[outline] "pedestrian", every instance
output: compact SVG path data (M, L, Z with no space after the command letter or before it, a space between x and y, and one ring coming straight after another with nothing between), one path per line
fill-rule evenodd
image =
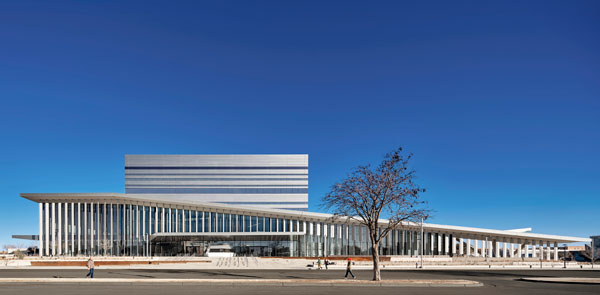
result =
M355 275L352 272L352 263L351 258L348 258L345 277L346 280L349 273L351 275L353 279L355 279Z
M318 270L322 270L322 262L319 256L317 263Z
M329 263L328 259L325 259L324 263L325 265L326 270L328 270L328 267Z
M93 260L92 257L90 257L87 262L87 267L89 271L86 277L94 278L94 271L95 265Z

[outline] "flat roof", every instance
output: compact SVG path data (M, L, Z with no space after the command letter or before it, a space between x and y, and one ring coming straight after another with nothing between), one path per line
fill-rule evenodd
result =
M21 193L20 196L29 200L40 203L53 202L85 202L118 204L131 203L149 206L169 206L184 209L191 209L205 211L212 210L218 212L252 215L252 214L285 218L296 218L308 221L338 223L358 223L350 218L336 216L332 214L303 211L264 208L248 205L244 206L203 202L195 200L193 195L171 195L167 197L162 194L135 194L113 193ZM561 243L590 242L592 238L553 235L507 230L501 230L458 226L423 223L423 230L453 234L454 233L473 238L486 239L484 237L510 239L519 239ZM420 223L406 222L401 226L409 228L420 228ZM386 219L380 219L381 224L387 223Z

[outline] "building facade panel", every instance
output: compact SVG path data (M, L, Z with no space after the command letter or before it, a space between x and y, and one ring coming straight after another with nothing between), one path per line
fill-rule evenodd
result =
M282 208L304 211L308 210L308 155L125 155L125 191L129 194L161 194L165 198L182 195L204 202L227 203L236 202L241 205L252 205L267 208ZM289 200L289 196L293 196L293 200Z

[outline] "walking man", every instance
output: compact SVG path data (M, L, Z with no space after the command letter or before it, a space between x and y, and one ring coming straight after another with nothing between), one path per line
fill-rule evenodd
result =
M351 258L348 258L346 270L345 279L347 279L349 273L351 275L353 279L355 279L355 275L352 272L352 263Z
M90 257L87 262L87 267L89 271L87 275L85 276L88 277L93 278L94 276L94 271L95 265L93 260L92 257Z
M317 263L318 269L318 270L322 270L322 262L319 256Z

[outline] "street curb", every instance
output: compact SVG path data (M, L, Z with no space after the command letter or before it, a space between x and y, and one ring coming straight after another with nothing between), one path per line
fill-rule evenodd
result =
M11 284L74 284L81 285L98 284L137 285L149 285L158 284L183 285L228 286L234 287L253 286L305 287L310 286L349 287L479 287L484 285L480 282L465 280L393 280L376 282L372 281L340 280L316 280L304 279L300 280L286 279L254 279L250 280L244 279L126 279L104 278L89 279L79 278L0 278L0 285Z
M523 281L543 283L551 283L574 284L579 284L596 285L600 285L600 278L578 278L568 277L554 278L534 277L529 278L520 278L519 280Z

